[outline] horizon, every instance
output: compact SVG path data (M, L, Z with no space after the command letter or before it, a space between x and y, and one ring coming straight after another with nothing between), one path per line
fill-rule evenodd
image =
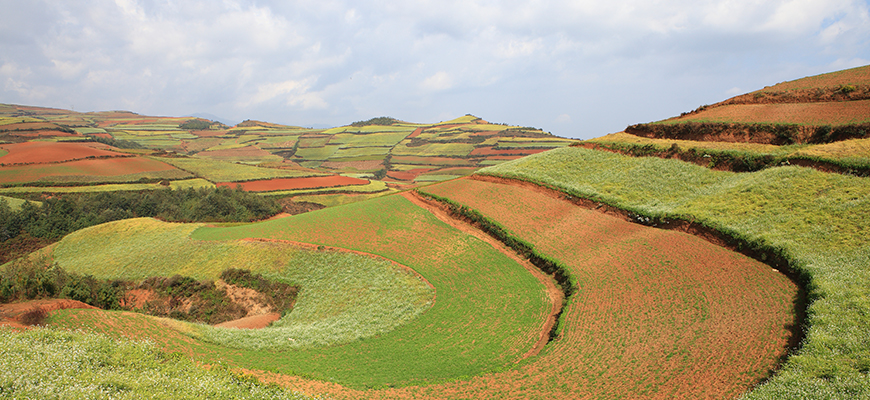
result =
M443 121L470 113L491 122L536 127L560 137L587 139L623 130L628 125L659 120L784 81L870 64L870 8L865 0L694 3L674 1L651 5L640 1L620 1L603 5L592 2L511 3L471 2L419 2L395 4L364 2L319 2L225 1L220 4L122 0L108 1L26 3L2 0L5 12L0 17L0 61L0 102L86 112L120 110L155 116L206 114L231 122L249 119L296 126L340 126L379 116L424 123Z

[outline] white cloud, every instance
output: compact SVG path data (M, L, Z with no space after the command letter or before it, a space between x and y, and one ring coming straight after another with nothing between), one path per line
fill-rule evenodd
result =
M440 91L449 89L453 87L453 80L448 72L440 71L436 73L423 80L420 85L424 90L431 91Z

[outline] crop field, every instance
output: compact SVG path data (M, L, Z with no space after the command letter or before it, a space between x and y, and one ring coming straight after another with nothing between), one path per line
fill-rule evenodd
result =
M676 161L653 158L629 158L603 152L567 147L484 169L482 173L533 181L559 188L567 193L605 203L650 218L680 218L692 220L743 240L756 247L771 249L782 256L806 281L810 300L805 339L800 350L788 358L776 375L746 396L751 399L771 399L805 397L820 398L852 398L847 394L868 393L866 373L870 351L866 337L867 316L870 312L870 279L865 268L870 262L870 237L859 232L870 231L870 183L863 178L826 173L799 167L781 167L740 174L710 170Z
M367 200L394 192L392 190L384 192L369 194L315 194L294 196L293 201L309 202L323 205L326 207L333 207L357 202Z
M352 194L369 194L376 193L381 194L389 189L384 181L371 180L367 185L358 185L335 187L287 190L261 193L262 195L273 196L294 196L306 194L336 194L341 193Z
M870 68L865 66L823 74L781 83L762 89L756 92L761 92L784 91L806 89L813 89L825 87L834 87L842 85L870 85Z
M156 157L155 159L175 166L183 170L188 171L198 176L213 182L233 182L264 179L283 178L306 177L319 175L310 171L286 169L268 168L238 164L203 158L194 157L188 158L168 158Z
M14 144L0 144L0 149L7 151L6 155L0 155L0 165L51 163L55 163L90 158L99 158L127 156L124 154L109 150L109 146L98 143L70 143L48 142L26 142Z
M796 285L768 266L686 234L649 228L575 206L567 201L522 187L465 179L425 187L422 192L436 194L473 209L503 226L512 234L532 244L539 253L563 263L575 279L579 292L568 302L561 340L554 343L551 351L528 366L544 376L529 378L537 384L517 382L525 390L536 388L528 397L553 398L608 398L631 397L682 398L720 398L736 396L764 378L788 348L788 325L794 324L793 306L797 293ZM547 379L573 383L570 393L560 394L558 385L545 385Z
M303 290L292 312L273 324L270 329L253 331L217 328L178 322L178 329L206 342L223 346L251 350L301 348L340 344L386 333L415 318L431 306L435 292L425 281L384 259L337 251L320 251L278 242L239 241L223 242L203 242L190 239L190 232L201 226L194 224L171 224L149 219L131 219L78 231L61 241L52 253L64 269L93 275L103 278L140 279L151 276L169 276L177 272L200 279L215 279L225 269L242 266L275 280L303 286ZM142 254L161 254L157 258L143 259ZM86 254L78 250L84 248L101 250Z
M617 151L634 152L648 152L652 150L665 153L675 145L681 151L692 151L698 154L715 155L719 154L742 158L748 158L769 157L774 164L781 164L787 161L793 162L803 159L819 161L847 167L862 168L870 168L870 139L853 139L823 144L813 144L778 146L769 144L749 143L713 142L669 139L647 138L620 132L582 142L589 144L597 144Z
M408 136L414 130L411 128L402 128L401 130L390 132L388 131L384 132L370 133L362 135L353 133L345 133L335 134L329 141L330 144L338 144L371 147L387 146L391 147L397 144ZM378 129L392 128L379 126Z
M123 183L121 184L102 184L78 186L16 186L4 188L0 188L0 193L14 194L15 193L71 193L94 192L135 191L163 189L167 187L159 183ZM212 183L203 179L193 178L195 179L183 179L170 181L169 188L176 189L199 188L212 188L216 186Z
M246 146L238 148L233 148L221 150L208 150L198 153L196 157L207 158L224 161L250 163L260 163L280 161L284 159L256 146Z
M283 372L336 382L359 389L369 386L404 385L447 381L511 367L535 343L550 305L539 281L513 260L480 240L456 230L404 198L394 195L255 224L226 228L163 223L148 219L130 220L96 226L68 236L53 250L53 257L65 268L108 276L142 277L151 274L179 273L201 278L212 276L224 265L247 265L279 273L286 264L270 261L270 255L285 256L287 251L283 243L238 241L251 237L334 246L375 254L410 267L435 287L437 297L429 309L386 333L336 346L303 348L290 352L269 352L247 349L218 349L206 342L166 344L168 348L184 348L195 354L201 351L213 357L216 351L226 363L251 369ZM391 296L407 301L408 296L401 294L404 284L387 284L388 290L368 292L378 303ZM328 250L322 263L341 269L348 267L331 258ZM348 279L325 279L327 285L344 285ZM278 339L283 346L293 346L284 335ZM338 274L327 269L322 272L331 278ZM345 295L360 296L359 290L351 290ZM60 322L72 324L73 318L64 317ZM194 333L195 338L215 338ZM405 308L384 305L392 310ZM245 248L236 253L232 247ZM330 287L327 291L343 292ZM86 251L90 247L101 251Z
M327 145L320 147L302 147L300 144L300 148L296 151L295 156L308 160L326 160L333 156L333 154L341 147L338 145ZM303 142L300 138L300 143Z
M758 104L725 105L717 107L713 107L694 114L662 121L659 123L672 124L692 121L700 122L772 123L780 124L827 125L835 126L870 122L870 115L867 111L870 107L870 100L857 100L855 101L811 103Z
M464 156L469 154L474 149L474 145L463 143L430 143L417 147L408 147L403 144L400 144L393 149L393 154L400 156L405 155L424 156Z
M38 182L133 182L142 178L159 179L189 179L191 175L172 166L159 161L140 157L124 157L122 158L98 159L89 159L74 161L58 164L46 164L0 167L0 181L6 184L15 183Z
M295 178L276 178L268 180L256 180L234 183L230 182L226 183L217 183L217 186L234 187L239 184L245 191L260 192L303 189L329 188L343 186L366 185L370 183L368 180L335 175L333 176L307 177Z

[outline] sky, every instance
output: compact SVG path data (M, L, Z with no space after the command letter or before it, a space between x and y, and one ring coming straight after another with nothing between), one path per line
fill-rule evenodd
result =
M492 1L460 0L403 1L327 0L274 1L0 0L0 102L87 111L128 110L144 115L175 116L207 113L235 123L247 119L310 127L340 126L383 115L411 122L433 123L471 114L491 122L536 127L559 136L586 139L621 131L628 125L659 120L784 81L870 64L870 4L864 0L726 0Z

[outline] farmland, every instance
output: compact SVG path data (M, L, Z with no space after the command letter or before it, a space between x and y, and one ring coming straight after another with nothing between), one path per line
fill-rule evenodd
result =
M284 241L309 243L318 246L335 246L381 256L412 268L436 288L436 298L429 309L388 333L336 346L307 348L294 352L273 353L268 359L258 355L257 350L223 350L207 343L169 343L166 347L212 356L216 353L230 364L256 370L283 371L338 382L356 388L440 382L507 368L520 359L538 339L541 325L550 307L539 281L518 264L482 241L454 229L400 196L390 196L270 221L235 227L206 227L160 223L152 220L136 220L98 226L67 236L51 253L60 266L71 271L109 276L142 277L148 274L180 273L200 278L219 270L222 264L262 266L278 273L286 263L270 261L268 254L285 254L287 250L277 250L273 253L254 249L280 247ZM402 292L407 285L388 284L394 294L373 290L371 295L390 310L400 311L406 308L384 303L387 295L408 299ZM60 312L57 321L61 326L79 326L75 322L100 311L81 311ZM237 242L246 238L264 238L271 242ZM281 336L280 345L289 346L286 336ZM234 255L233 247L242 247L241 255ZM378 235L361 235L357 232L378 232ZM303 287L299 301L303 306L305 291ZM325 283L348 285L342 280ZM429 359L440 360L436 363L422 362Z
M651 158L631 159L612 154L574 148L554 151L489 168L482 173L531 181L558 188L566 193L623 209L650 219L680 219L691 220L733 236L750 248L768 249L779 256L806 281L812 301L808 308L809 324L801 351L788 359L779 374L750 394L749 398L785 398L804 390L814 397L854 391L862 392L867 350L863 327L867 322L863 316L868 308L867 278L863 266L867 265L870 246L866 236L857 233L870 228L870 189L866 179L820 172L801 167L781 167L745 174L712 171L674 161Z
M0 317L17 328L0 327L0 397L83 397L78 391L120 398L167 397L396 399L791 398L870 399L870 299L870 237L870 153L869 137L870 66L781 83L659 121L629 126L625 131L582 142L556 137L540 129L492 123L472 115L435 123L414 123L383 116L324 130L248 120L233 127L193 117L153 117L122 111L88 113L0 104L0 205L2 215L3 268L31 264L36 278L21 285L49 285L39 277L59 268L106 282L177 276L209 283L229 268L247 268L274 281L300 287L296 307L253 329L234 329L111 309L73 308L50 311L42 328L24 326L0 305ZM203 387L192 394L178 379Z

